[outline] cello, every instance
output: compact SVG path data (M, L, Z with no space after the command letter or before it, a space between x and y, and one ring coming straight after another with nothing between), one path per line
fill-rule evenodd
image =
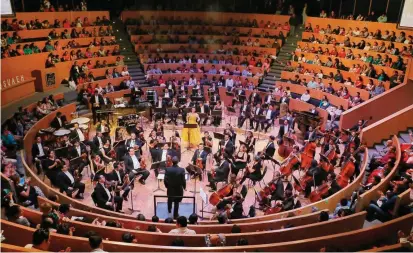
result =
M234 187L235 186L231 183L229 183L221 188L221 189L212 193L209 199L209 203L214 206L218 205L223 199L224 198L228 196L231 191Z
M301 154L298 153L298 146L294 146L293 149L292 153L289 156L281 165L279 170L282 176L287 176L287 177L292 174L293 169L296 165L296 164L300 163L300 158L297 156Z
M314 158L316 147L316 143L314 142L308 142L304 147L303 151L301 154L301 168L304 168L302 169L307 170L311 165L311 163Z
M337 183L341 188L345 188L348 184L349 181L351 177L353 177L355 170L355 163L356 159L353 157L365 146L361 145L353 154L351 154L347 161L343 164L342 168L337 178Z
M329 182L326 182L324 183L316 188L316 189L309 194L308 198L311 202L312 203L319 201L324 198L328 196L328 194L330 187Z

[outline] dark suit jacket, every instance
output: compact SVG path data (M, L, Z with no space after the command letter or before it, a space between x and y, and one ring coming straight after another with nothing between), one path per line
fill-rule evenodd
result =
M93 196L94 194L94 199L99 207L101 208L105 208L107 202L110 202L112 197L109 198L109 197L104 189L104 187L99 183L97 183L95 188L94 191Z
M210 100L211 102L215 102L220 101L220 96L218 95L215 96L214 94L213 96L211 96Z
M59 185L58 185L60 189L60 192L65 192L69 189L68 188L73 186L73 183L72 185L71 181L67 175L65 175L62 171L58 173L57 177L57 181Z
M165 169L165 173L164 184L167 189L167 195L170 196L183 196L183 192L186 188L185 171L185 169L180 167L174 166ZM182 199L183 198L179 198L176 200L181 201Z
M33 144L32 147L32 155L33 161L37 156L37 154L38 156L40 152L38 147L37 142ZM44 154L46 151L44 149L44 145L42 141L41 145L42 144Z
M272 142L267 148L266 146L265 153L266 155L272 157L273 157L275 152L275 144ZM268 143L267 144L268 146Z
M251 106L249 105L247 105L246 108L244 115L245 117L249 118L251 114ZM240 110L240 116L242 113L242 111L244 107L244 105L241 105Z
M275 119L277 115L277 111L273 110L271 112L270 118L271 116L271 120L274 120ZM266 110L263 115L265 115L266 117L268 110Z
M106 101L107 105L111 105L112 103L112 102L109 98L103 98L102 96L102 105L104 105L104 100L106 99Z
M124 158L124 164L126 172L129 173L134 169L133 161L130 155L128 154L126 154Z
M215 171L215 181L223 181L227 180L229 173L230 169L228 161L224 161Z
M234 151L234 145L232 141L230 139L224 148L226 153L230 155L232 155Z
M285 98L285 99L284 98L281 98L281 100L280 101L281 103L286 103L286 104L289 104L290 98L287 97L287 98ZM284 100L283 99L284 99Z
M98 103L97 102L95 98L95 95L93 94L90 99L91 107L94 108L93 105L94 103ZM104 104L103 99L104 98L100 95L98 95L98 100L100 101L98 101L101 107L102 104Z
M211 111L209 106L204 104L203 106L204 108L204 114L205 112L208 116L210 114L210 110ZM200 113L201 112L201 108L202 107L198 106L196 107L196 111Z
M75 146L71 147L69 153L70 151L70 155L71 159L75 158L80 157L75 147L73 147ZM81 153L85 153L86 151L84 147L80 146Z
M52 127L58 129L62 128L64 125L65 118L64 120L63 116L59 119L61 120L61 124L59 124L59 122L56 116L53 120L52 120L50 124L51 126Z
M163 149L159 149L157 152L157 160L155 161L161 161L162 157ZM168 155L172 158L174 154L172 153L171 149L168 149L167 152L167 157Z
M143 144L140 139L136 138L135 139L135 144L139 146L140 147L144 146L143 145ZM130 144L132 139L128 139L127 141L126 139L125 146L127 150L130 146Z
M93 139L93 143L95 146L97 150L99 147L99 141L97 136L96 135ZM103 146L105 143L105 137L102 136L101 139Z
M116 170L112 170L112 172L108 174L108 179L111 181L119 181L119 179L115 171ZM120 177L120 182L117 184L120 186L124 183L123 179L125 176L125 172L122 170L119 171Z
M208 153L206 151L202 151L202 154L201 152L200 158L201 158L204 165L205 165L207 158ZM199 149L197 149L194 153L194 154L191 161L195 164L200 152L199 153Z
M262 115L264 111L262 108L259 108L258 114L256 114L256 110L257 108L256 107L252 109L251 112L251 116Z
M284 125L281 125L279 131L278 135L279 137L283 137L284 135L285 134L286 134ZM290 128L291 127L287 128L290 129Z
M253 97L253 94L255 93L251 93L249 97L249 101L253 103L254 104L260 103L261 102L261 98L259 94L257 92L255 97Z

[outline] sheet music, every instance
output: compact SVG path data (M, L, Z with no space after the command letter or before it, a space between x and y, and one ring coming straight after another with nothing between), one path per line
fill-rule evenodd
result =
M202 187L200 187L200 196L202 200L205 204L208 204L208 200L206 192L204 191Z

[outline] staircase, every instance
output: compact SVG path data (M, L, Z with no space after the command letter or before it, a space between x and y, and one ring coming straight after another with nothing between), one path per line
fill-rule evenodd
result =
M282 46L280 51L277 57L277 62L274 62L271 66L270 72L268 74L264 79L262 85L261 83L260 87L267 90L269 89L273 89L275 86L275 82L281 79L281 73L284 68L284 66L279 63L280 62L284 63L289 60L291 59L291 55L295 50L297 46L297 42L301 41L302 37L302 33L304 30L304 28L298 27L298 29L296 29L296 36L290 36L286 38L286 43Z
M129 35L126 30L126 27L120 19L115 19L112 24L115 35L116 40L119 45L121 53L124 57L124 63L128 66L128 70L131 76L135 83L139 83L141 87L147 86L145 75L142 69L142 65L138 61L136 55L134 51L134 45L130 42Z
M373 147L369 147L368 149L370 158L376 156L380 156L380 152L384 149L385 149L387 140L383 140L382 143L375 144ZM397 136L399 140L400 144L407 143L411 143L410 138L408 131L402 131L404 132L399 132ZM412 130L413 130L413 129L409 129ZM390 136L389 139L391 138Z

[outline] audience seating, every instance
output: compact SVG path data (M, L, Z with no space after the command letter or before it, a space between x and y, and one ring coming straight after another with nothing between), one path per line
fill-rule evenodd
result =
M66 30L70 33L71 33L72 29L76 30L78 32L82 31L84 28L87 32L91 33L95 30L98 32L101 27L105 29L106 31L107 27L108 26L87 26L89 27L76 28L78 27L64 28L51 28L47 29L25 30L21 30L17 31L18 36L27 43L30 41L36 41L40 39L43 40L48 40L48 37L51 32L54 31L60 35L60 34ZM12 36L14 32L15 31L10 31L6 32L2 32L2 34L6 33L10 36Z

